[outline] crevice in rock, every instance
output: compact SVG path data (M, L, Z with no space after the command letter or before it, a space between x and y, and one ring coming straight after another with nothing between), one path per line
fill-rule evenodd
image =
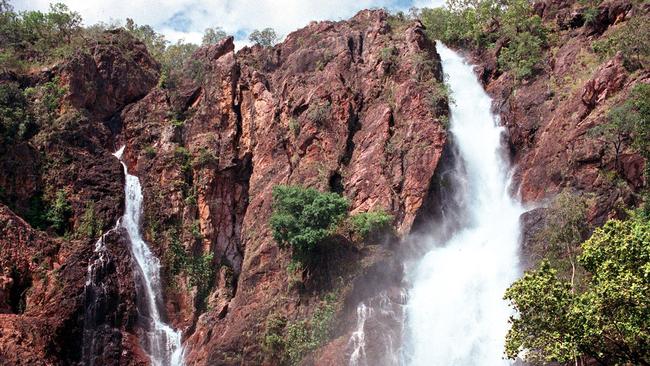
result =
M344 192L344 187L342 178L341 174L337 171L331 175L329 179L329 183L330 191L333 192L337 193L342 195Z
M361 129L361 124L360 124L358 115L351 104L349 107L349 117L347 122L348 132L346 141L346 145L344 155L341 157L340 164L346 166L350 163L354 150L355 146L354 139L355 134ZM363 108L362 107L362 102L357 94L356 98L359 102L359 109Z
M9 304L13 314L20 314L24 313L26 306L26 295L27 291L32 285L31 276L27 275L29 274L21 273L16 267L12 268L10 276L14 284L11 287L9 297L10 295Z

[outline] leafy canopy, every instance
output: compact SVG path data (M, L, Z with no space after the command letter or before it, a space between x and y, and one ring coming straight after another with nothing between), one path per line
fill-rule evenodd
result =
M252 43L266 47L270 47L274 45L278 40L275 30L272 28L265 28L262 30L255 30L249 35L249 39Z
M558 278L557 273L546 261L537 269L529 272L509 288L505 295L518 313L510 319L511 327L506 339L506 355L512 359L521 356L532 362L572 362L583 356L593 358L603 365L641 364L646 365L650 363L650 223L640 215L634 215L626 221L611 220L596 230L590 239L582 244L583 252L579 257L579 262L590 275L583 289L578 291L567 281Z
M328 193L320 192L312 188L305 188L300 186L280 185L274 187L272 207L273 211L270 221L274 239L282 246L289 245L293 250L294 259L304 263L308 261L320 243L334 232L340 222L346 217L349 204L346 199L335 193Z

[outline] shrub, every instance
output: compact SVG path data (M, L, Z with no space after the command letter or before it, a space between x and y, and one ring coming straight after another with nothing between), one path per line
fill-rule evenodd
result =
M612 58L617 52L621 52L625 66L628 70L633 71L639 69L647 69L650 65L650 18L647 16L634 16L610 34L592 43L592 47L594 51L603 58Z
M447 44L464 47L487 48L494 46L499 38L507 40L499 55L499 66L504 71L512 70L517 79L523 79L533 74L543 59L543 50L547 43L547 31L539 17L534 13L530 0L485 0L481 1L447 0L447 8L423 9L420 14L423 23L426 27L426 33L432 39L438 39Z
M308 118L313 121L317 124L321 125L325 123L329 119L331 112L331 103L328 101L321 101L310 104L307 113Z
M635 213L626 221L610 220L601 228L596 229L591 238L582 244L583 252L578 261L590 275L583 291L574 289L569 282L557 278L557 271L546 261L537 269L529 272L508 289L505 296L519 314L510 318L511 327L506 339L506 355L512 359L521 356L531 362L543 362L578 363L579 358L586 357L594 359L603 365L650 364L650 284L648 277L650 266L650 222Z
M148 145L144 147L143 152L144 150L144 155L148 157L149 159L153 159L157 154L156 150L153 146L149 145Z
M373 211L356 214L352 216L349 220L351 228L357 237L363 240L368 239L371 235L387 231L391 228L391 224L393 220L393 216L383 211Z
M541 230L534 235L531 247L534 256L538 258L546 258L554 268L558 269L562 278L570 280L573 285L578 271L576 264L578 255L580 251L580 245L587 236L589 229L587 218L587 203L584 198L565 190L556 196L545 214L546 220Z
M302 320L291 322L286 325L284 342L285 352L290 365L298 365L305 356L326 342L330 337L331 332L337 307L337 297L333 294L327 294L310 319Z
M282 246L290 246L293 250L294 259L303 263L308 263L319 245L324 240L334 232L340 222L345 218L349 204L346 199L335 193L323 193L311 188L296 186L279 185L273 188L272 214L270 221L274 239Z
M93 238L97 237L101 234L102 228L102 224L96 216L95 210L95 206L94 202L89 202L86 206L85 210L81 218L79 226L76 230L77 235L87 238Z
M17 139L23 138L29 124L29 116L27 110L27 101L22 91L17 83L11 82L6 83L0 83L0 145L4 145L4 143L9 143Z
M66 191L61 189L57 191L53 202L50 203L49 208L47 212L46 217L52 228L60 235L64 234L68 226L68 222L72 213L72 209L67 197Z

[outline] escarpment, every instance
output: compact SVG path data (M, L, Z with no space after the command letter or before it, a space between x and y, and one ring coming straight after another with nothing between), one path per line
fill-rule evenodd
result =
M389 25L387 13L380 11L363 11L347 22L318 22L288 35L284 42L272 48L253 47L234 52L231 37L197 52L192 59L202 66L202 79L183 78L178 92L156 87L146 98L122 111L127 159L144 182L146 227L150 233L150 241L163 259L173 241L180 239L186 251L200 257L209 255L215 268L213 283L206 289L192 289L184 272L167 274L178 286L168 292L168 309L176 326L189 327L185 359L192 364L228 364L274 362L273 355L262 350L268 319L274 316L296 321L310 314L326 293L335 291L345 298L349 280L357 275L354 262L366 262L365 267L391 253L383 247L354 249L349 242L336 243L325 256L327 264L302 289L292 288L287 270L291 253L278 247L268 226L271 210L271 190L278 184L296 184L339 193L349 199L353 213L382 209L395 215L398 232L407 234L420 206L428 199L428 187L446 142L446 100L438 94L442 74L433 42L426 39L418 22ZM176 227L160 235L160 228Z
M609 218L624 217L626 208L638 206L641 201L641 191L647 187L643 171L646 163L628 136L622 134L620 146L614 150L613 143L595 134L595 129L610 122L609 111L625 102L636 85L650 83L650 75L646 65L627 65L625 59L631 57L620 52L604 56L596 51L597 42L606 42L627 27L638 27L634 21L648 22L648 7L625 0L602 1L594 10L594 20L585 22L587 8L576 2L538 1L534 7L537 14L549 28L555 30L557 39L545 50L543 62L533 76L522 80L517 80L512 72L501 72L498 66L499 47L489 50L473 51L478 73L488 91L495 99L494 109L500 114L508 133L512 156L516 167L514 179L524 202L535 204L539 208L523 215L525 249L528 241L544 222L544 205L561 191L568 190L590 201L586 220L594 226L602 225Z
M385 11L363 11L348 21L314 23L287 36L284 42L271 48L256 46L235 52L232 37L198 49L172 81L160 77L159 67L143 45L121 30L104 33L102 41L58 65L31 75L4 75L3 82L38 90L46 84L60 89L61 101L30 137L3 147L1 184L6 233L22 230L20 235L5 235L2 244L3 284L0 301L3 336L0 353L14 364L144 364L148 361L138 339L138 325L132 263L123 229L116 229L104 237L105 252L97 252L95 241L115 225L123 210L123 172L112 152L125 145L124 159L130 171L141 179L144 197L143 234L161 263L167 316L171 325L183 331L187 364L276 364L282 356L268 350L269 320L281 318L290 323L312 317L326 298L336 298L337 329L326 356L312 348L305 351L311 362L326 364L332 355L345 358L356 297L373 295L372 289L363 295L353 287L362 278L388 279L399 287L402 270L391 246L381 242L353 243L340 234L328 245L320 267L297 275L287 270L291 260L291 250L278 248L268 225L274 185L295 184L339 193L349 200L352 213L380 210L393 214L397 234L407 235L423 204L436 204L429 188L446 143L447 99L442 91L442 72L434 43L425 37L420 22L393 19ZM38 220L28 223L13 214L30 216L35 204L52 206L60 202L63 223L46 233L38 230ZM94 343L79 342L85 336ZM33 348L34 357L24 357Z

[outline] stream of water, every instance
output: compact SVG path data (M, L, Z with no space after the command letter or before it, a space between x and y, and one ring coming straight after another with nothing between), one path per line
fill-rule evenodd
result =
M492 101L479 83L471 66L458 54L438 42L437 47L453 101L451 105L451 133L458 149L463 169L456 174L463 174L464 187L460 188L464 221L461 228L444 242L435 242L433 234L427 245L432 249L419 261L410 274L411 289L406 307L406 335L403 354L404 364L415 366L486 366L511 364L503 358L505 336L511 311L502 298L506 289L520 275L519 260L520 227L518 218L524 211L518 200L510 195L510 166L502 142L504 131L491 111Z
M175 330L166 323L162 316L164 307L160 277L160 262L151 251L142 237L140 229L143 197L142 190L138 177L128 173L127 165L122 161L123 147L114 154L119 159L123 166L126 179L125 190L125 210L122 220L122 225L126 229L130 244L130 250L136 265L136 286L138 298L138 308L140 319L143 324L146 337L142 340L149 355L153 366L183 366L183 349L181 345L181 332Z

